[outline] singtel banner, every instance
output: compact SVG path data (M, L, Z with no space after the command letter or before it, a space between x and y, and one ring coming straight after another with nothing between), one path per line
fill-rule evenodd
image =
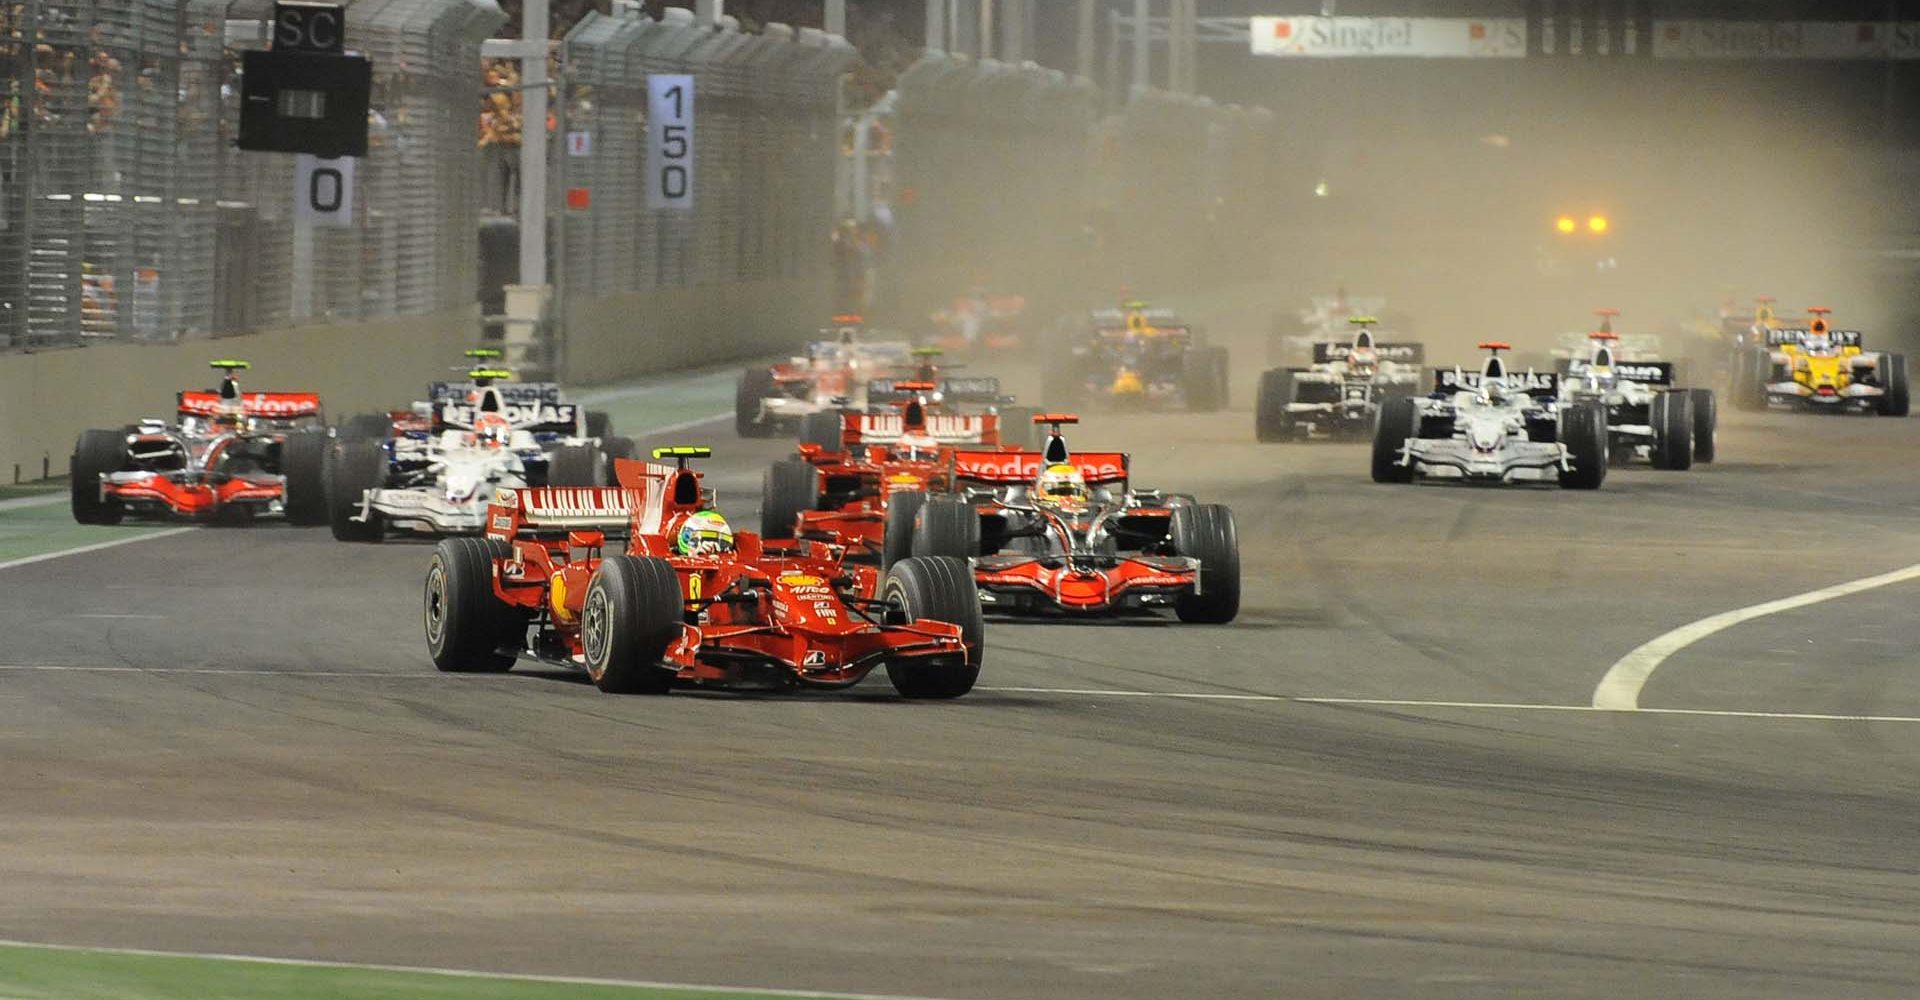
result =
M1293 17L1255 17L1251 19L1252 49L1254 55L1297 57L1345 57L1368 56L1450 58L1520 58L1526 55L1526 23L1524 19L1321 17L1301 16Z
M1295 17L1254 17L1250 19L1251 48L1254 55L1305 58L1388 57L1439 58L1521 58L1527 55L1527 20L1520 18ZM1920 22L1655 20L1651 28L1652 56L1657 59L1744 60L1825 60L1920 59ZM1550 55L1564 47L1578 53L1581 26L1569 19L1543 19L1542 46ZM1635 52L1640 26L1629 21L1625 27L1627 56ZM1604 53L1610 24L1597 25Z

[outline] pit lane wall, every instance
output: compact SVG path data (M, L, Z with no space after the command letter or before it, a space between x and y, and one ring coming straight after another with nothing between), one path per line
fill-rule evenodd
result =
M583 386L727 361L789 353L816 334L831 311L830 292L823 278L810 278L685 288L665 288L570 300L564 304L566 339L560 366L560 379L568 385Z
M82 429L119 427L145 416L172 418L176 391L217 384L207 366L216 357L251 361L252 369L241 374L242 386L320 392L329 420L336 421L352 413L391 407L418 397L426 381L439 376L473 341L478 324L478 308L344 325L309 325L239 336L158 344L126 342L28 353L0 354L0 481L13 483L66 474L72 446Z

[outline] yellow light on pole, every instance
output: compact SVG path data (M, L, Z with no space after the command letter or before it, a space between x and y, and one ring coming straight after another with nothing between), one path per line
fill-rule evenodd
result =
M1604 234L1609 228L1610 223L1607 217L1603 215L1593 215L1587 221L1587 227L1592 234Z
M1576 228L1576 223L1573 217L1563 215L1556 220L1555 227L1557 231L1563 234L1570 234L1574 232Z

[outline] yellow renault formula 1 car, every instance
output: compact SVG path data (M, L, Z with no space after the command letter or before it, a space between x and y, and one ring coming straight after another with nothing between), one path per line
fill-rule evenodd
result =
M1777 407L1805 410L1855 411L1891 416L1907 416L1909 408L1907 364L1903 353L1865 352L1860 331L1832 329L1827 319L1830 309L1815 307L1808 310L1812 318L1806 327L1768 329L1765 347L1754 347L1753 370L1767 373L1743 394L1742 405L1750 409Z

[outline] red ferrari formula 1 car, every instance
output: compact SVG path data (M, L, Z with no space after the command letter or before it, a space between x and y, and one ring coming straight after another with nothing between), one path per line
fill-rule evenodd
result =
M221 360L211 364L223 377L218 390L180 392L177 397L178 422L171 426L159 419L147 419L119 430L87 430L80 435L71 458L71 506L76 521L86 524L114 524L130 513L208 520L245 519L262 512L284 513L294 523L320 523L326 520L321 469L328 442L319 397L315 393L242 391L235 373L248 367L245 361Z
M854 556L878 555L884 568L909 555L913 519L928 492L951 489L945 458L955 447L998 448L1007 414L935 412L945 408L938 381L897 381L889 387L903 398L893 413L838 413L833 435L815 434L827 440L802 440L795 455L773 465L763 479L762 532L764 537L827 540L848 548Z
M937 558L902 560L883 577L875 567L844 564L839 546L809 542L768 543L752 533L733 534L689 462L711 454L705 447L655 450L674 465L618 460L615 487L545 487L504 490L489 509L487 536L443 539L433 555L425 583L424 627L432 659L442 671L505 671L521 656L583 670L603 692L665 693L673 684L774 688L852 686L881 664L898 693L908 698L954 698L971 690L980 668L983 626L977 593L963 561Z
M1192 496L1129 487L1129 456L1119 452L1069 452L1058 428L1078 421L1071 414L1041 414L1033 420L1053 427L1043 451L953 451L948 474L959 493L929 496L917 515L912 554L968 556L985 607L1016 612L1054 609L1091 615L1171 605L1182 622L1225 623L1237 616L1240 599L1240 565L1235 521L1227 506L1197 503Z

